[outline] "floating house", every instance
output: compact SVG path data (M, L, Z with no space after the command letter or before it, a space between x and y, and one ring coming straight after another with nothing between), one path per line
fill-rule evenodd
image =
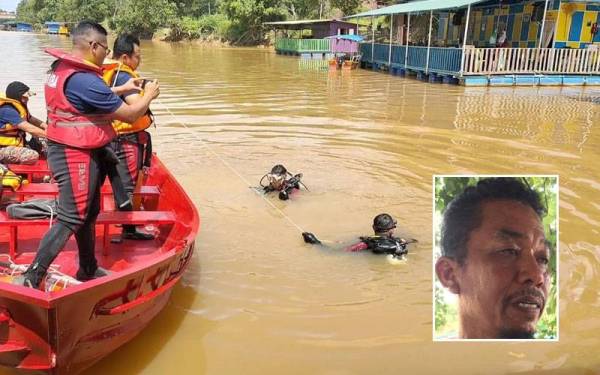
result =
M407 2L358 14L348 17L356 19L368 17L371 21L369 41L360 45L363 66L388 71L394 74L415 74L420 78L433 81L459 82L468 86L505 85L600 85L600 0L414 0Z
M276 36L275 49L278 54L295 55L302 58L317 59L329 59L337 53L346 53L350 54L358 51L358 44L347 39L339 40L332 38L338 35L357 35L357 24L334 19L326 20L308 20L269 22L263 24L275 30ZM335 51L331 48L335 46Z
M45 22L45 24L44 24L47 29L47 33L49 34L64 35L69 35L69 32L67 24L62 22Z
M28 23L18 22L17 21L16 27L16 31L27 32L32 32L33 30L33 29L32 25Z

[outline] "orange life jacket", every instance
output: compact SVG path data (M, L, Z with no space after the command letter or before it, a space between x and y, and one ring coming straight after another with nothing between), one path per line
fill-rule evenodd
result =
M150 127L153 122L153 120L150 112L149 111L131 124L117 120L113 121L112 125L117 135L130 134L143 131ZM115 66L111 64L111 66L106 68L103 77L104 81L111 87L113 87L117 77L120 72L128 73L133 78L140 78L139 74L133 70L128 66L124 64L119 64L119 66ZM139 94L143 96L143 90Z
M11 146L22 147L24 146L25 134L22 130L18 129L18 124L12 124L6 123L3 128L0 128L0 147ZM0 106L9 105L17 110L21 118L25 119L25 120L29 118L29 114L25 106L19 101L7 98L0 97Z

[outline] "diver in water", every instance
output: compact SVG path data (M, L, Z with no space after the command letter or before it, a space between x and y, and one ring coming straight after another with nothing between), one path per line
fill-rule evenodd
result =
M369 250L375 254L380 254L391 255L398 258L405 256L408 253L407 244L418 242L413 239L409 241L402 238L394 237L394 232L397 222L391 215L383 213L376 216L373 221L373 226L374 236L361 237L359 242L343 249L349 252L356 252ZM321 241L313 234L308 232L302 233L303 238L306 243L322 245Z
M265 193L275 192L275 191L279 192L279 199L287 201L294 190L299 190L301 185L308 189L301 181L302 177L301 173L293 175L281 164L276 164L271 170L271 171L263 176L259 182ZM265 178L268 182L267 186L264 184Z

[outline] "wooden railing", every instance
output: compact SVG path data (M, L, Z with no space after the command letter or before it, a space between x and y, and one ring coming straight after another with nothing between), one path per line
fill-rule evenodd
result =
M330 52L331 48L329 39L293 39L283 38L277 40L275 44L275 49L279 51L294 52L302 53L303 52Z
M522 74L526 73L555 74L600 74L600 51L588 49L559 49L547 48L543 49L531 48L466 48L465 53L464 75L497 74Z

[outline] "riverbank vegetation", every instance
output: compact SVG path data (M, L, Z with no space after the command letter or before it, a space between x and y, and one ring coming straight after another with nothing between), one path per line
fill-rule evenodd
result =
M266 43L268 38L268 30L263 27L262 22L319 18L341 17L368 8L370 1L357 0L177 0L22 0L17 7L17 20L31 23L41 28L45 21L76 22L84 19L100 22L117 32L126 31L135 33L144 38L152 38L159 29L167 29L165 39L172 41L201 39L216 40L228 43L248 45Z

